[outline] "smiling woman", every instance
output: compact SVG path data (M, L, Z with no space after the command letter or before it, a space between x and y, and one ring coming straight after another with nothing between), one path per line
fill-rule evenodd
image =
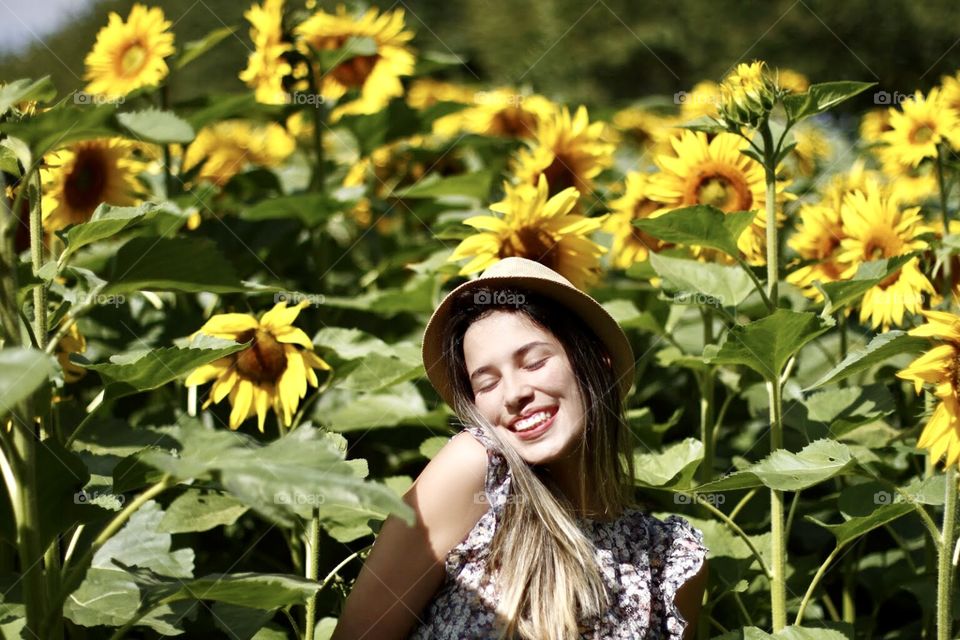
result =
M634 497L633 445L624 415L624 398L633 384L633 351L619 326L597 302L544 265L521 258L506 258L448 295L433 314L423 338L424 363L430 380L465 423L472 438L458 435L433 459L404 498L419 515L415 528L388 519L344 609L334 638L359 637L374 630L376 637L445 638L691 638L696 626L707 572L702 534L676 515L662 521L638 509Z

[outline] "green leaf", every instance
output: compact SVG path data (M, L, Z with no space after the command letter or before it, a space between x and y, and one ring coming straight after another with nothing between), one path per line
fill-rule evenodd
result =
M756 371L767 380L778 380L785 363L808 342L829 329L832 324L810 312L797 312L785 309L777 309L774 313L758 321L733 327L725 333L718 349L712 349L710 355L705 347L704 354L711 364L743 364Z
M90 139L116 136L118 132L111 121L116 109L114 105L102 104L89 108L59 107L40 113L24 122L0 122L0 132L18 138L26 143L38 159L52 149L63 147L73 142Z
M4 416L13 410L16 404L29 396L52 376L56 370L54 360L45 353L33 349L21 348L10 348L0 350L0 416Z
M914 510L914 506L906 502L896 502L883 505L868 515L864 516L853 517L841 524L829 525L809 515L805 516L806 519L826 529L835 536L838 547L844 545L883 525L893 521Z
M651 452L645 453L635 449L634 458L638 485L650 488L682 490L690 487L694 476L703 458L703 444L695 438L685 438L684 440L669 445L659 452Z
M361 155L366 156L370 155L376 149L391 141L420 133L423 128L420 114L408 106L404 100L398 98L393 100L384 108L373 114L347 115L340 119L340 123L353 133L359 143Z
M825 385L837 382L860 372L864 371L893 357L905 353L918 354L931 346L927 338L912 336L901 330L892 330L876 336L862 349L849 353L846 358L803 391L808 391Z
M827 436L840 437L858 426L877 420L895 411L896 407L886 385L877 384L860 387L833 388L812 394L800 403L792 403L784 409L784 421L795 428L806 431L809 438Z
M319 588L319 583L298 576L279 574L240 572L232 574L213 574L189 580L178 580L164 579L146 572L138 572L138 582L146 587L148 601L155 602L162 600L173 602L185 600L212 601L265 610L274 610L284 606L304 604Z
M0 87L0 116L4 115L15 104L26 101L48 102L56 96L56 89L49 76L44 76L38 80L22 79L15 80Z
M339 49L315 51L316 56L320 63L320 69L322 73L327 73L336 67L356 57L367 56L376 56L378 52L376 40L368 36L350 36Z
M806 93L792 94L785 97L783 101L785 110L790 121L795 122L804 118L824 112L864 91L877 83L869 83L846 81L836 81L811 85Z
M158 144L165 144L178 143L185 144L191 142L195 136L195 132L189 123L172 112L149 108L142 111L121 113L116 116L119 123L137 139Z
M157 528L158 532L173 533L196 532L206 531L219 526L232 524L249 509L230 496L214 492L202 492L194 490L188 490L171 502Z
M792 626L785 627L775 634L770 634L757 627L749 626L714 637L712 640L849 640L853 639L852 630L848 633L842 630L835 629Z
M325 394L317 404L315 415L322 420L331 430L344 433L353 431L394 426L405 420L418 420L425 419L430 415L422 397L411 381L401 383L386 391L361 394L348 394L346 402L336 403L343 395L330 393Z
M711 306L738 306L755 290L752 280L740 267L701 262L694 260L670 257L651 252L649 256L650 263L663 280L663 289L674 295L673 302L687 304L701 304Z
M811 487L835 476L847 473L856 466L856 460L846 445L833 440L821 439L809 444L796 454L782 449L775 450L766 458L752 465L743 471L735 472L721 479L698 486L694 490L699 493L749 488L761 486L783 491L795 491Z
M426 459L433 459L440 450L449 442L450 438L446 436L435 436L427 439L422 442L419 447L419 451Z
M106 399L113 399L140 392L154 389L217 359L239 351L249 346L251 342L241 343L200 335L188 348L169 347L157 349L141 354L134 354L127 356L113 356L108 363L94 364L72 360L78 364L99 374L104 384L106 392Z
M173 66L177 70L181 69L209 51L227 37L236 32L237 27L233 26L225 26L213 30L206 34L203 38L187 42L183 47Z
M64 239L67 246L60 260L61 264L71 255L81 248L95 242L110 238L122 231L153 219L163 208L162 204L148 202L136 207L118 207L103 203L99 205L87 222L70 226L66 231L60 234Z
M708 247L720 250L735 258L739 256L737 241L740 235L755 218L757 213L750 211L743 211L727 213L711 205L696 205L671 211L655 218L641 218L633 221L633 225L655 237L667 242Z
M104 294L123 293L145 290L168 290L190 292L204 292L225 293L245 290L231 264L223 255L213 240L201 237L186 237L166 238L138 237L130 240L119 249L109 264L105 278L109 283L104 290Z
M326 327L316 334L312 342L318 346L318 353L333 367L335 374L334 387L369 392L375 392L406 381L418 379L423 375L422 358L419 346L411 342L401 342L391 346L377 338L354 328Z
M474 172L431 180L427 179L420 181L409 187L393 194L398 197L407 198L434 198L448 196L461 196L478 199L483 199L488 195L495 172L491 170L482 170Z
M332 436L305 424L284 437L264 445L240 432L206 429L193 420L184 420L178 438L182 447L177 456L165 451L153 450L140 455L143 462L178 479L196 479L216 482L235 498L269 519L290 526L295 521L294 514L308 520L314 507L319 510L321 519L330 514L333 518L348 509L366 518L384 519L390 513L396 513L410 524L414 523L413 511L389 488L379 483L365 480L358 475L356 461L343 460L344 453Z
M917 254L910 254L886 259L867 262L860 264L852 279L821 284L817 288L823 293L825 300L825 305L821 315L829 315L857 300L862 294L894 273Z
M241 211L239 217L246 220L254 220L293 219L302 221L307 226L315 226L325 221L333 214L344 209L348 203L343 203L324 194L308 193L274 198L266 198Z

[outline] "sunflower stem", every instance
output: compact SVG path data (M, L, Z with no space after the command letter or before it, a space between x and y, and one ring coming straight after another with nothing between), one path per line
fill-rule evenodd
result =
M320 527L318 510L314 508L307 533L307 538L305 548L306 558L305 562L306 568L305 577L309 580L316 582L318 578L319 556L319 531ZM317 592L316 591L307 599L305 617L305 640L314 640Z
M700 387L700 414L701 438L704 454L700 469L701 483L712 481L713 471L713 435L715 407L715 381L714 372L711 367L699 377ZM703 342L705 347L713 342L713 313L709 307L700 307L703 324Z
M936 166L938 187L944 238L949 234L949 220L947 204L947 190L944 177L943 152L942 144L937 144ZM944 261L943 270L942 296L949 300L949 295L951 291L952 280L951 265L952 256L948 256Z
M947 640L951 639L952 613L951 609L952 601L952 585L953 581L952 570L952 553L956 520L957 484L956 468L952 466L946 470L946 482L944 511L941 542L938 558L937 605L937 640Z
M766 187L766 250L768 297L775 309L778 305L779 254L778 247L778 235L776 215L776 153L768 121L764 120L761 125L760 131L764 144L764 164Z
M315 156L315 165L311 183L311 190L322 193L324 184L324 164L323 129L326 125L324 119L326 109L325 104L320 94L317 78L323 73L317 62L318 58L314 57L308 61L308 74L310 91L314 94L315 102L313 106L313 141Z
M5 274L0 280L0 321L4 332L4 346L14 346L21 343L20 327L17 315L16 293L18 290L16 268L17 260L15 242L19 217L9 205L6 195L6 182L3 172L0 170L0 273Z
M36 194L30 210L30 240L32 268L34 276L39 276L39 272L43 264L43 239L40 178L38 173L36 177ZM45 351L47 344L47 316L46 312L47 292L46 284L34 288L34 327L38 348Z

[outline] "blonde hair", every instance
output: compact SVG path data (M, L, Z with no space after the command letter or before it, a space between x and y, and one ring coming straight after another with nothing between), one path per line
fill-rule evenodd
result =
M594 553L596 548L576 520L574 508L543 467L532 467L501 439L493 425L478 411L467 375L463 351L463 337L470 324L497 310L521 313L556 337L564 348L582 397L585 428L576 452L582 465L580 495L596 494L605 517L619 517L625 508L634 505L634 481L633 446L621 398L605 346L581 320L553 300L521 289L523 305L478 304L472 290L458 301L444 337L444 350L455 401L454 410L463 421L479 426L497 446L511 469L513 499L506 501L500 524L492 540L487 563L488 574L496 574L499 598L496 610L505 627L499 638L515 636L532 640L563 640L580 635L580 623L601 616L611 603Z

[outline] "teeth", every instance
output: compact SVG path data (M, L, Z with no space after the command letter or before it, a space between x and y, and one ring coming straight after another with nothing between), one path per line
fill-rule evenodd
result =
M517 431L526 431L540 425L553 415L547 411L541 411L515 423L514 428Z

